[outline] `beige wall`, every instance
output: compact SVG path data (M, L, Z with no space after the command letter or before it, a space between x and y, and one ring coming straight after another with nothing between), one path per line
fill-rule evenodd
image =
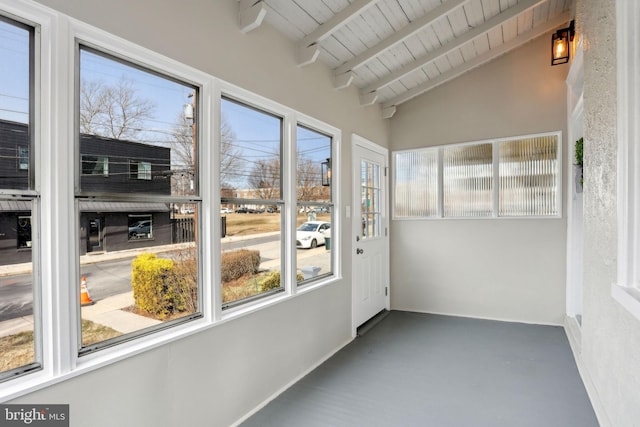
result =
M562 324L565 311L565 276L566 220L561 219L408 220L394 220L391 227L391 302L394 309L418 311L547 324ZM399 107L391 123L392 150L396 150L560 130L566 136L566 89L565 82L568 65L551 67L549 63L549 37L545 36L532 41L521 48Z
M593 387L590 391L602 410L599 415L603 426L623 427L640 425L640 323L611 298L611 284L617 282L617 190L616 89L616 13L614 0L578 0L576 20L578 31L584 38L584 155L585 161L584 210L585 214L583 316L581 340L582 353L578 358L583 368L583 375Z
M226 426L240 418L351 339L351 286L346 279L237 319L214 327L189 337L21 397L16 402L70 403L72 426ZM341 159L341 202L351 201L350 134L355 132L383 146L388 146L388 123L382 120L378 106L360 107L357 91L353 88L342 91L333 90L331 71L320 63L301 69L295 65L294 44L265 25L245 36L237 28L238 1L234 0L189 0L173 1L137 0L83 1L41 0L42 4L164 55L292 108L342 130L343 139L336 155ZM343 275L350 278L350 239L346 238L351 225L341 208L343 224Z

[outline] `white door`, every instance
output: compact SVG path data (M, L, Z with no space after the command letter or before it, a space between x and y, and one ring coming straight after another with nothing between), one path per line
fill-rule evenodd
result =
M387 167L388 153L386 149L376 145L356 135L353 135L353 153L354 189L352 232L353 300L354 334L356 328L386 308L390 309L389 286L389 254L387 214Z

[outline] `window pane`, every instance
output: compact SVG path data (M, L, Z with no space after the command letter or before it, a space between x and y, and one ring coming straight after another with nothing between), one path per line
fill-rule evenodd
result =
M226 238L222 238L221 272L223 309L241 301L247 301L259 296L283 290L284 283L281 278L281 266L282 240L281 227L282 220L280 212L270 213L234 213L225 215L226 225Z
M34 326L34 300L32 266L32 201L0 200L0 339L0 378L8 371L35 364L37 359L35 349Z
M558 215L557 197L558 187L558 137L554 135L500 142L499 147L500 163L499 212L500 216L549 216Z
M182 209L192 213L182 214L173 204L161 203L115 202L98 202L92 201L80 201L80 297L82 308L82 344L85 352L104 342L117 342L118 338L169 322L192 317L199 312L198 285L198 262L196 241L197 204L185 204Z
M30 162L29 155L31 142L29 137L30 101L30 85L31 75L30 71L31 41L31 30L0 17L0 168L0 188L5 189L24 190L30 188L29 169Z
M81 165L80 188L82 193L129 193L173 195L177 196L197 194L196 181L197 129L193 107L197 102L197 90L193 87L125 63L81 46L80 53L80 82L79 95L80 113L79 117Z
M394 167L395 175L394 212L395 217L432 217L437 215L438 211L438 149L433 149L395 153L395 163Z
M34 104L30 89L33 78L30 63L33 56L33 29L0 16L0 189L9 190L15 193L26 193L20 198L0 198L0 379L11 377L40 367L36 331L34 327L34 296L33 251L37 248L36 236L32 229L37 220L34 215L35 197L23 191L33 188L31 177L32 127L30 111Z
M296 152L297 210L296 250L297 283L302 284L319 277L330 275L332 271L331 241L333 236L331 225L333 205L332 196L332 179L331 175L332 161L332 138L309 128L298 125L297 130Z
M304 282L332 274L333 269L331 251L331 244L334 234L331 226L333 222L333 209L324 205L298 205L298 211L296 235L297 259L297 282L300 283Z
M493 209L492 201L493 171L492 143L484 143L464 146L446 147L443 150L443 209L445 217L478 217L491 216Z
M281 164L282 119L230 99L222 99L220 194L223 227L221 263L222 297L223 308L283 290L284 283L281 276L282 238L282 225Z

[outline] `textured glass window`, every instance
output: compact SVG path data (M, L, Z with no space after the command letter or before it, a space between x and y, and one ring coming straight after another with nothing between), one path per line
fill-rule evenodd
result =
M435 147L394 153L394 218L416 218L525 217L554 217L560 214L559 200L560 196L559 175L560 171L559 150L560 133L551 133L531 136Z
M445 217L483 217L492 215L493 162L491 143L449 147L445 147L443 151L443 211Z
M557 198L558 188L558 139L556 135L528 138L499 142L499 174L500 178L499 195L499 216L546 216L558 214Z
M438 148L400 152L394 154L395 185L394 200L394 217L435 217L438 213Z

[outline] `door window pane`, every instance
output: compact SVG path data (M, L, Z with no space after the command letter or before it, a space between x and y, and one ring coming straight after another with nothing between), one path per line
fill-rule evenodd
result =
M361 161L361 186L361 206L360 210L361 214L362 230L361 238L366 239L380 237L382 232L381 223L382 212L381 211L381 165L365 160Z

